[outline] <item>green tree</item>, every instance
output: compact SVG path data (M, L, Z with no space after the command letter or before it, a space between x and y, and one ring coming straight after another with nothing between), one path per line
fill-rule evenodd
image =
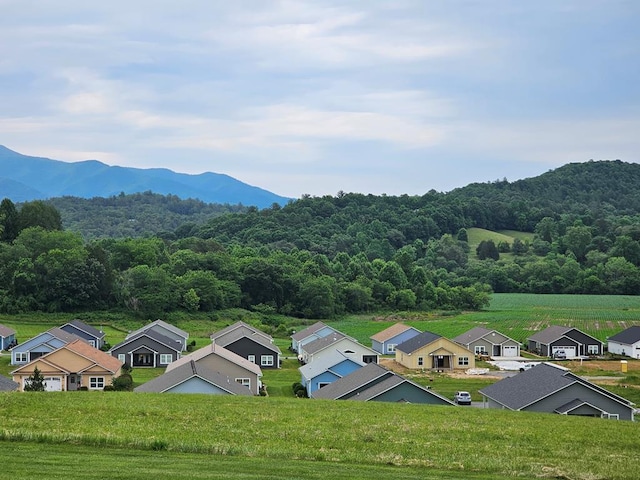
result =
M19 223L19 214L13 202L9 198L4 198L0 204L0 241L7 242L12 242L18 235L20 226Z
M199 310L200 303L200 299L196 292L192 287L183 295L183 304L186 310L190 312L195 312Z
M36 366L32 375L27 378L24 385L24 391L45 391L46 387L46 383L44 377L38 367Z
M44 202L44 201L38 200L24 203L19 213L18 220L19 230L23 230L30 227L40 227L46 230L62 230L62 222L60 214L55 207Z

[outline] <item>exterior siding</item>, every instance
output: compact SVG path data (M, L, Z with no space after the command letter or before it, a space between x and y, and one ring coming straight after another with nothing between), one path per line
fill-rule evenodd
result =
M294 351L299 352L300 348L306 344L317 339L322 338L336 332L336 330L330 327L326 326L313 333L313 334L297 342L292 341L292 347Z
M252 341L250 338L244 337L234 342L225 346L225 348L248 360L249 355L254 355L256 364L265 369L274 369L279 368L279 354L259 343ZM273 365L261 365L261 357L264 355L273 357Z
M220 395L228 395L230 393L197 377L194 377L166 391L166 393L196 393Z
M249 388L254 395L259 395L259 388L260 388L258 375L226 359L214 354L212 354L198 360L197 363L228 376L234 380L237 378L249 378L251 383Z
M336 350L337 350L347 357L362 361L364 356L375 355L377 356L378 354L362 344L356 343L346 337L337 341L328 347L304 358L307 364L315 360L323 358L326 355L334 355ZM347 351L352 351L355 353L344 353ZM377 364L379 359L376 359Z
M32 350L38 353L48 353L65 345L65 342L54 337L50 334L46 332L18 345L11 350L12 357L11 362L12 365L19 365L27 363L31 360L30 354L27 356L27 360L18 362L16 360L17 353L23 353L25 352L30 353Z
M640 342L637 342L631 345L623 344L616 342L608 341L608 349L609 353L628 356L636 359L640 359Z
M579 331L579 330L574 329L569 331L566 335L570 338L574 340L580 345L580 349L578 352L579 355L588 355L588 345L598 345L598 350L597 355L602 354L602 342L594 338Z
M437 356L439 355L448 356L444 351L450 352L450 363L449 367L444 369L451 369L455 370L459 369L463 370L475 368L475 357L473 353L462 346L451 341L442 337L410 354L396 350L396 361L407 368L419 370L422 369L430 369L434 368L433 361L433 355ZM468 358L468 365L458 365L458 358L462 357ZM423 364L419 365L419 358L422 358Z
M341 377L329 371L326 371L311 379L306 386L307 391L307 395L309 396L320 388L320 383L331 383L340 378Z
M71 324L67 324L60 327L61 329L68 333L73 334L85 340L89 344L99 349L102 345L100 341L93 336L84 331L79 329Z
M11 345L15 340L15 334L14 334L4 337L0 337L0 350L6 350L10 344Z
M143 352L153 354L154 357L152 366L159 367L167 366L160 363L160 354L170 354L172 361L178 360L178 353L174 350L162 344L151 338L143 336L112 349L109 353L117 359L119 354L125 354L125 363L134 366L132 355L128 352L141 353Z
M631 407L626 407L604 395L597 392L583 385L576 383L521 410L531 411L552 413L558 408L577 398L597 407L606 412L619 415L621 420L632 420L633 416Z

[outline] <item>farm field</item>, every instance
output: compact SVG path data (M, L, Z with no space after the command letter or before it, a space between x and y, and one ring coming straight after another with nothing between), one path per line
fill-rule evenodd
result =
M43 465L37 470L48 478L138 478L147 477L170 478L179 465L191 465L178 478L259 478L317 478L323 471L326 478L378 478L385 473L397 478L469 478L473 479L552 478L629 480L637 478L640 460L637 456L637 423L458 407L286 399L246 398L180 394L142 394L118 392L63 392L59 393L7 393L0 395L3 423L0 433L1 446L0 461L17 474L9 478L33 478L33 465ZM82 452L82 462L64 462ZM175 460L177 466L162 468Z

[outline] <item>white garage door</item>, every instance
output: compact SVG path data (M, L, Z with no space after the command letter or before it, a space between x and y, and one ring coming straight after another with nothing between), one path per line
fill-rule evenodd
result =
M62 381L61 377L45 377L44 380L46 385L45 388L46 391L61 391L62 389Z
M517 346L510 346L507 345L503 346L503 356L509 357L513 357L518 355L518 350Z
M553 346L552 349L552 355L556 353L558 351L564 351L566 355L567 358L572 358L576 357L576 347L574 346Z

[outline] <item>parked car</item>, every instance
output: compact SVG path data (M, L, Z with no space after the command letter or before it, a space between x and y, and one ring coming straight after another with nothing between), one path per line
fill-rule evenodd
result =
M469 392L463 391L458 391L457 393L456 391L454 398L454 402L459 405L471 405L471 396Z
M519 369L520 372L531 369L532 368L538 364L535 363L522 363Z
M553 358L557 360L566 360L567 356L566 357L566 352L561 350L562 351L557 351L553 353Z

